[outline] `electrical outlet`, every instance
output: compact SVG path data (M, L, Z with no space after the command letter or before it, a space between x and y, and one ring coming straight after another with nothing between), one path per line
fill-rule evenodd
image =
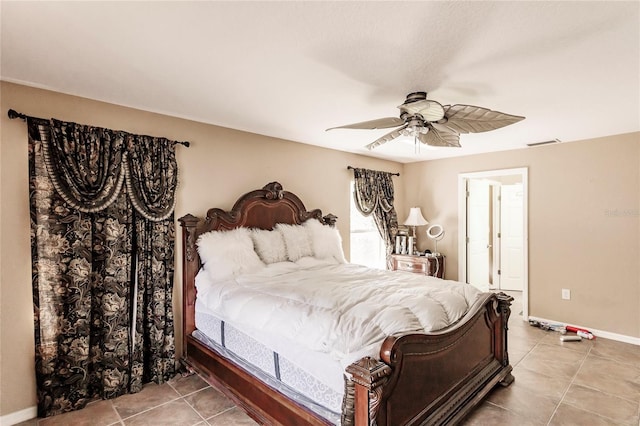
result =
M562 299L565 300L570 300L571 298L571 293L570 289L562 289Z

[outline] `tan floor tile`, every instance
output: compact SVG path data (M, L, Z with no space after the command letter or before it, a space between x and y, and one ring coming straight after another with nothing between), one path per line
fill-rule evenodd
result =
M193 426L203 421L202 417L197 414L184 400L180 399L165 404L124 420L124 425L129 426Z
M206 388L184 397L185 401L199 413L204 419L209 418L231 408L235 405L232 401L219 391L211 387Z
M518 380L516 377L516 381L510 386L505 388L499 386L493 389L488 395L487 400L495 405L508 410L518 415L540 424L546 424L552 416L557 405L557 401L553 399L543 395L531 392L529 388L517 385Z
M98 426L102 425L106 426L120 421L120 418L114 409L111 400L101 400L88 405L83 409L46 418L40 420L38 425L45 426L65 426L69 425L80 426Z
M640 346L601 338L597 338L594 342L594 345L591 354L616 361L634 366L640 366Z
M257 423L243 411L236 407L211 418L207 419L208 424L212 426L250 426L257 425Z
M560 404L555 414L549 423L549 426L583 426L587 425L592 426L611 426L614 424L611 419L601 417L591 412L587 411L565 404Z
M571 378L575 375L582 362L586 357L586 354L553 345L539 344L521 361L520 365L532 371L536 371L549 377L557 376Z
M634 425L638 424L638 403L633 401L626 400L621 398L579 385L573 384L569 389L562 402L584 410L589 411L623 424Z
M590 354L586 359L582 367L576 377L574 383L586 386L592 388L627 399L633 400L640 403L640 364L638 367L603 358Z
M512 366L514 367L518 365L526 356L530 351L518 350L513 350L510 348L508 348L509 361Z
M514 368L513 374L516 379L511 386L523 387L536 394L548 397L558 404L569 387L571 383L571 378L556 376L547 376L538 372L530 370L521 365Z
M508 348L509 352L514 351L522 351L529 352L535 347L537 343L526 337L517 335L508 335Z
M485 402L472 411L460 424L462 426L478 426L501 425L535 426L544 424L532 420L518 415L510 411L492 404Z
M113 405L120 416L124 419L175 399L179 397L178 393L170 386L166 383L160 385L152 384L145 385L142 391L137 393L122 396L113 401Z
M167 382L181 395L186 395L191 393L202 389L209 386L205 381L196 374L192 374L187 376L178 375Z

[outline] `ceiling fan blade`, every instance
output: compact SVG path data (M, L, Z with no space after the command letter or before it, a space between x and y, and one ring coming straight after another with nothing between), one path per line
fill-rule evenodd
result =
M379 119L362 122L326 129L326 131L334 129L379 129L395 127L399 126L404 124L404 120L396 117L388 117Z
M401 136L401 131L405 129L409 125L405 123L405 125L394 130L390 132L379 138L370 144L366 145L366 148L370 150L377 147L398 137Z
M423 99L424 100L415 101L403 104L398 107L402 112L406 112L412 115L419 114L427 121L437 121L441 119L445 116L445 111L443 106L439 103L435 101Z
M526 117L511 115L480 107L468 105L456 105L450 106L448 105L444 107L445 111L445 120L441 120L440 124L444 125L459 133L476 133L494 130L523 120Z
M438 130L430 124L428 124L429 130L426 134L419 134L418 139L423 143L431 146L450 147L461 147L459 142L460 136L458 133L449 131L442 131Z
M430 123L430 125L439 132L444 132L455 133L459 133L453 129L446 126L446 124L440 124L436 122Z

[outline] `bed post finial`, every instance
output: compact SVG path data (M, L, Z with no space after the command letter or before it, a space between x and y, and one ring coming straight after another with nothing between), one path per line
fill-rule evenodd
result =
M336 223L338 217L330 213L324 216L323 215L322 221L324 224L329 226L334 227Z

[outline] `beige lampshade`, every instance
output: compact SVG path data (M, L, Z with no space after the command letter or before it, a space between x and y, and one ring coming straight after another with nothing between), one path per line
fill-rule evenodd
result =
M422 215L420 207L412 207L407 218L404 223L404 225L413 226L418 226L427 225L428 221Z

